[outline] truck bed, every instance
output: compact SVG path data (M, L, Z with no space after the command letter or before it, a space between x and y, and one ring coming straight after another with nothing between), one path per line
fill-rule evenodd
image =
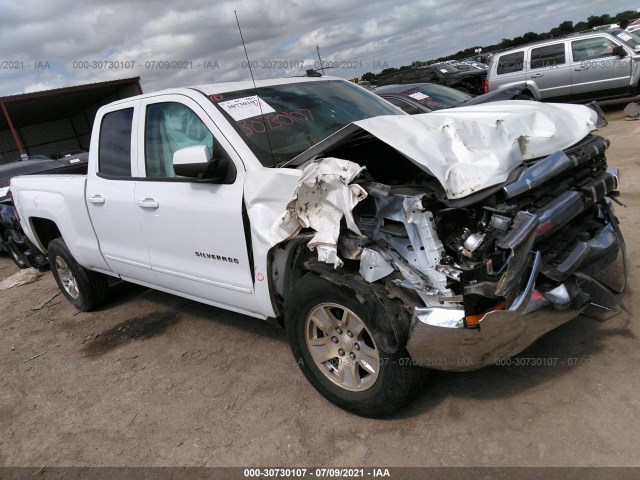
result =
M27 236L43 253L47 253L47 246L39 236L34 224L34 219L43 219L55 222L63 238L75 240L67 246L78 262L87 267L103 271L109 271L108 267L101 255L98 242L86 206L85 194L87 175L31 175L14 177L11 181L10 187L21 218L30 218L29 225L23 225Z

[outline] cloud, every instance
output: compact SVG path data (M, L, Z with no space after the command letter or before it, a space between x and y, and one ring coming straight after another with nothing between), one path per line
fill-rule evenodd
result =
M579 21L591 15L635 9L636 2L622 0L612 7L610 2L599 0L576 2L552 0L527 0L515 3L506 0L470 1L445 3L434 0L401 0L395 3L373 0L367 4L354 0L327 0L317 3L301 1L248 0L212 2L203 0L110 0L80 3L74 0L25 0L19 3L0 0L0 60L19 67L0 69L0 95L128 77L140 76L145 92L169 87L245 79L250 77L234 14L237 10L256 78L302 75L307 68L318 68L316 45L320 46L323 61L331 61L337 66L326 73L346 78L391 66L395 67L452 53L467 47L493 43L531 31L545 31L565 20ZM47 61L50 69L35 69L36 63Z

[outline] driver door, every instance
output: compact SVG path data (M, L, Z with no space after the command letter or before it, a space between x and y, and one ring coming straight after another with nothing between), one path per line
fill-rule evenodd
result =
M138 179L135 191L135 203L144 238L149 250L150 263L157 276L160 287L208 303L221 306L243 305L248 312L256 310L250 259L242 214L244 169L242 163L203 109L194 101L183 95L163 95L142 100L140 112L142 116L139 126L138 165L143 177ZM221 184L177 176L173 169L173 155L178 149L205 144L212 156L227 164L227 175Z

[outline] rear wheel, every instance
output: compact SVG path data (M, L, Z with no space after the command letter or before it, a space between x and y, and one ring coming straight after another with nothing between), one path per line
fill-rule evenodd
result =
M408 355L401 347L395 352L385 351L384 345L394 344L390 339L384 339L383 329L376 329L373 320L383 310L376 298L368 298L362 303L350 289L340 287L313 274L308 274L298 282L287 301L285 319L290 346L301 370L313 386L327 399L341 408L366 417L379 417L391 414L409 402L420 389L426 371L408 364Z
M105 275L87 270L80 266L70 252L62 238L58 238L51 241L48 248L49 264L52 272L60 289L67 299L78 309L82 311L91 311L106 301L109 292L107 279Z
M49 264L47 256L39 252L35 252L37 253L30 254L27 258L29 265L32 267L40 269L45 269Z
M11 236L11 232L7 231L4 234L3 239L5 247L12 258L14 262L20 269L24 269L29 267L28 261L25 255L13 240Z

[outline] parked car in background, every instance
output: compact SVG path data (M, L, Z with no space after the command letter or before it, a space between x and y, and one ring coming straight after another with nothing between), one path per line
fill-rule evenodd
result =
M436 83L460 90L466 93L478 95L484 93L484 84L486 77L486 71L480 70L473 70L464 72L449 64L438 64L440 65L415 68L394 72L378 78L378 86L397 84L424 83Z
M524 93L537 100L564 101L581 101L617 98L637 95L640 76L640 37L630 32L619 29L614 29L574 34L559 38L545 40L496 53L491 59L485 91L489 92L525 82L527 87Z
M392 85L375 88L375 93L409 114L427 113L437 110L473 105L502 100L511 100L518 99L526 87L525 83L474 97L464 92L437 84L424 83Z
M460 71L473 71L477 70L486 72L488 65L476 62L462 61L454 62L450 64Z
M40 268L48 264L47 257L40 252L29 240L24 234L20 226L9 192L10 179L19 175L52 174L85 174L87 170L88 152L80 152L72 154L60 154L55 156L60 158L54 159L41 155L35 155L29 156L22 160L0 166L0 252L5 252L9 254L19 268L35 267Z
M633 33L640 31L640 19L636 19L627 26L626 31L631 32L635 32Z

